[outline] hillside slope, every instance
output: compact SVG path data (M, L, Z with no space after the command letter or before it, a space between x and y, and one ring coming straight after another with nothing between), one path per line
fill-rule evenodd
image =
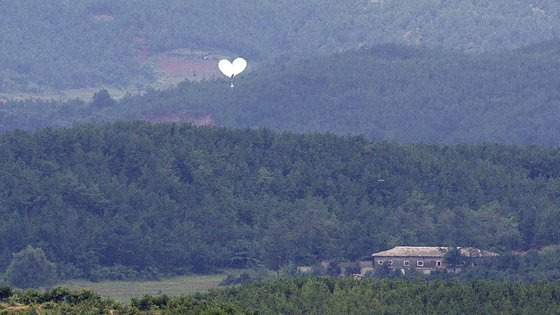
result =
M78 2L33 0L29 1L1 1L0 17L0 92L88 87L102 84L122 86L134 82L140 76L150 77L151 69L143 67L143 57L180 48L195 48L211 50L225 50L256 60L268 59L278 55L326 55L360 47L389 42L404 43L479 52L517 48L558 36L560 27L560 4L553 0L541 0L536 3L530 0L466 1L413 1L402 0L380 1L358 0L263 1L233 0L222 1L180 0L158 1L148 0L99 1L87 0Z
M65 129L46 129L31 133L18 131L0 135L0 271L6 267L14 254L29 245L43 248L49 258L57 263L64 276L96 278L142 271L146 274L189 272L205 272L225 267L243 267L261 264L274 268L289 263L308 264L328 258L354 259L394 245L440 245L453 244L499 249L536 247L560 242L560 200L557 193L560 188L560 149L495 145L404 145L370 142L360 137L341 138L331 135L307 135L279 134L266 130L241 130L172 124L118 123L100 126L86 125Z
M171 120L239 127L260 127L301 132L332 132L338 134L362 134L371 139L405 142L453 143L462 142L489 142L555 145L560 144L560 86L555 78L560 77L560 42L552 41L514 52L477 55L393 45L386 45L330 56L286 62L279 64L267 63L238 77L234 90L225 81L184 82L174 89L163 91L148 91L145 95L126 97L115 104L111 102L86 104L78 101L62 103L38 101L8 102L0 108L0 132L17 128L28 129L49 126L61 126L84 121L95 122L121 119L159 121Z

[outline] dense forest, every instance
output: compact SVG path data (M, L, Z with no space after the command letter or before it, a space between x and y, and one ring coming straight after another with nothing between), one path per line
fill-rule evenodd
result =
M228 51L235 54L241 54L253 60L265 60L280 56L294 56L327 55L355 48L390 42L439 47L478 52L513 49L557 37L560 26L560 5L554 0L445 1L367 0L256 1L238 0L205 1L193 0L187 2L179 0L160 1L146 0L100 1L88 0L73 2L59 0L46 2L38 0L18 1L2 0L0 4L0 82L0 92L13 91L40 91L46 88L55 89L85 87L103 84L126 85L140 77L150 78L152 71L136 58L139 50L145 45L150 55L182 47L196 48L211 51Z
M134 298L131 304L127 305L104 299L90 291L72 291L62 288L57 288L44 292L33 290L20 291L5 287L0 287L0 312L26 314L43 311L49 314L260 314L400 314L408 313L419 314L556 314L560 306L560 286L559 282L533 283L455 282L433 281L428 282L372 280L358 282L347 279L317 278L297 278L224 289L213 290L209 293L192 296L171 297L167 296L146 296L140 299Z
M475 55L436 49L417 48L388 44L332 56L283 62L279 65L272 63L239 77L233 90L224 81L184 82L174 89L159 91L150 90L141 96L129 96L116 102L104 91L98 92L98 97L89 103L76 100L58 103L53 101L9 101L0 107L0 132L16 129L30 129L49 126L65 126L78 122L96 122L120 119L129 120L133 119L161 121L169 118L194 122L199 117L209 117L211 123L223 126L246 127L261 127L300 132L332 132L338 134L362 134L371 139L404 142L454 143L458 142L559 145L560 128L556 118L560 116L560 84L554 78L560 77L560 41L550 41L537 44L518 51Z
M362 137L339 137L329 134L298 135L261 130L196 127L185 124L155 124L134 122L105 125L85 125L62 129L45 129L32 132L15 131L0 135L0 270L8 270L25 257L35 257L51 271L57 265L60 277L117 278L140 273L144 276L213 271L219 268L264 266L274 269L291 264L311 264L324 259L353 260L396 245L441 245L468 246L505 251L513 249L524 250L560 243L560 167L560 149L535 146L477 145L403 145L386 142L371 142ZM506 269L531 268L529 261ZM557 278L557 265L548 278Z
M0 1L0 314L401 314L552 314L560 311L560 25L560 1L550 0L307 0L165 0ZM180 275L184 278L213 278L210 291L182 296L145 296L124 304L85 290L74 291L54 285L68 281L138 280L155 281ZM394 270L393 261L376 263L374 272L360 269L373 253L397 246L452 246L432 273ZM217 77L220 58L246 57L249 66L240 76ZM480 259L461 256L460 247L473 247L497 253Z

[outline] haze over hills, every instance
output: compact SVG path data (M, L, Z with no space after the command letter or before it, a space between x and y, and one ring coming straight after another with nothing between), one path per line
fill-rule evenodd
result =
M150 56L179 48L194 48L213 53L243 55L253 60L268 60L274 57L327 55L353 49L389 42L445 48L476 52L512 49L557 37L560 28L560 4L553 0L445 1L370 0L252 1L242 0L200 1L169 0L164 2L141 0L103 1L4 1L0 3L0 88L0 92L15 91L39 92L44 90L88 87L101 85L122 86L152 83L159 65L147 61Z
M106 93L106 100L89 103L74 101L60 103L39 101L9 102L0 107L0 132L15 129L30 129L49 126L63 126L79 122L96 122L118 120L181 121L239 127L260 127L301 132L332 132L338 134L362 134L371 139L404 142L428 142L432 143L481 142L556 145L560 142L560 86L555 78L560 77L560 41L548 41L513 52L489 53L475 55L439 49L418 48L389 44L333 55L279 63L268 63L241 75L232 90L224 80L182 83L176 88L163 91L148 91L144 96L129 96L115 103Z

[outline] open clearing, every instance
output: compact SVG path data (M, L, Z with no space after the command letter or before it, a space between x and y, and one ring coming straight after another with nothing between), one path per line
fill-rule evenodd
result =
M218 60L227 56L225 52L215 52L196 50L185 48L179 48L163 53L155 55L148 59L148 63L152 65L158 78L155 84L151 85L156 89L163 89L171 87L187 79L191 81L210 80L222 76L217 67Z
M132 297L141 297L145 295L159 295L163 294L172 295L190 294L198 292L203 292L211 288L217 287L227 276L227 274L217 274L215 275L201 275L183 276L160 280L161 281L108 281L94 282L82 280L74 280L63 282L58 285L67 287L73 290L82 289L89 289L104 297L113 299L128 303Z
M74 89L52 90L46 90L42 92L23 92L13 91L0 93L0 102L10 100L38 99L63 101L77 98L86 101L91 101L93 94L102 89L107 89L113 98L119 99L128 94L142 94L146 88L152 88L158 90L164 90L175 86L185 80L194 81L211 80L222 76L217 67L218 60L234 55L225 51L212 51L198 50L184 47L156 54L149 51L142 38L134 38L139 46L136 59L142 65L152 69L154 78L138 77L130 78L129 86L110 86L104 85Z

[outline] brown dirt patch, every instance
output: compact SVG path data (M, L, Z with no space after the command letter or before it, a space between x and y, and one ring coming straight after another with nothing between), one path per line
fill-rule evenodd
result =
M225 56L219 52L211 52L186 48L179 48L157 55L151 56L150 59L156 71L160 76L160 80L161 87L165 88L179 83L187 79L191 81L196 81L212 79L221 76L217 66L217 61Z
M141 35L136 35L132 38L137 48L136 49L136 58L140 64L145 64L148 62L149 54L148 46L148 42L146 37Z
M176 76L174 75L192 76L194 72L197 75L208 76L213 74L217 74L215 61L210 60L200 60L196 61L190 60L183 60L171 57L164 57L159 57L158 64L158 69L163 72L167 75Z
M8 312L15 312L20 311L27 310L31 308L30 306L20 305L22 306L10 306L5 308L4 310Z
M157 72L161 73L167 85L173 85L183 81L186 79L193 81L198 81L208 79L213 79L219 75L216 60L205 59L201 58L197 60L195 59L187 59L167 55L157 56L156 66Z

